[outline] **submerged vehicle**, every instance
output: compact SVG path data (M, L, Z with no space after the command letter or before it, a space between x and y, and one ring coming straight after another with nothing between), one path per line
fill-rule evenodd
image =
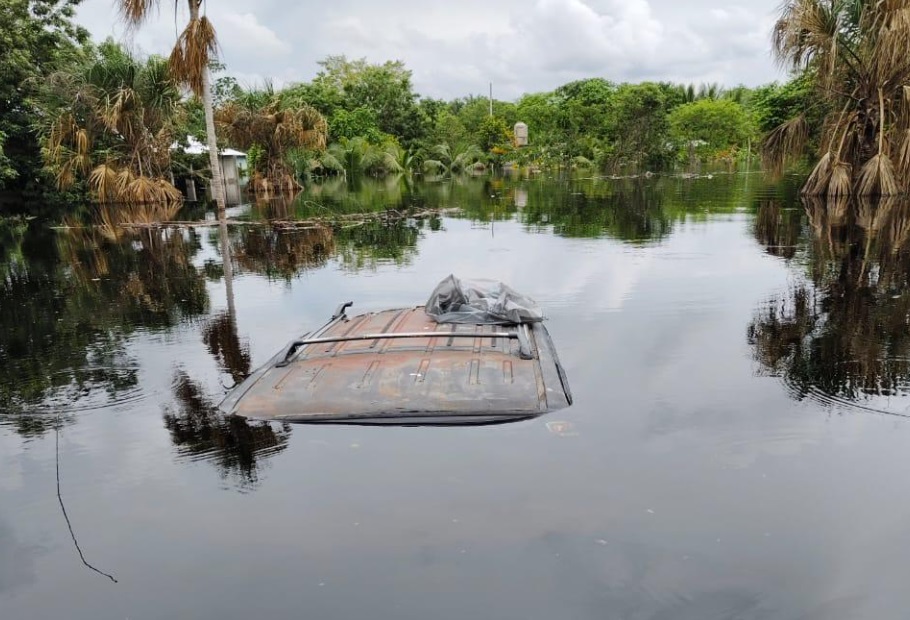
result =
M312 333L291 342L229 393L219 406L224 413L248 418L305 423L424 425L489 424L530 418L570 406L572 399L566 376L541 317L499 292L500 305L475 299L468 305L463 297L439 299L438 288L428 305L346 316L351 303L342 304L328 323Z

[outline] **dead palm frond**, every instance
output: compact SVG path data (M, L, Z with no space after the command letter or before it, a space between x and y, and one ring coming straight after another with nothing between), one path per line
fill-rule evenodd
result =
M136 178L136 177L129 168L124 167L117 173L115 182L116 184L116 195L123 198L122 202L129 202L129 189L130 185Z
M894 196L902 192L898 185L895 169L889 157L883 153L878 153L869 160L863 167L858 178L857 193L862 196Z
M906 187L910 182L910 129L903 131L903 134L896 164L896 170L898 179L901 185Z
M166 71L166 63L160 59L138 60L113 43L100 46L97 57L80 74L65 76L53 74L47 82L48 94L68 103L59 108L59 116L46 119L42 152L47 168L53 173L60 189L71 188L78 180L84 180L93 200L106 204L131 202L137 195L128 188L138 176L153 180L164 178L170 166L170 151L179 118L178 105L181 93ZM173 189L160 196L173 201Z
M831 161L832 157L830 152L823 155L804 184L803 193L810 195L821 195L827 193L830 184L832 173Z
M831 168L830 177L826 192L829 199L850 196L852 189L852 170L851 165L843 161L837 161Z
M115 201L118 193L117 188L117 172L111 165L105 164L101 164L94 168L91 173L89 179L89 185L99 202L104 203L109 203Z
M241 100L232 102L218 109L215 114L216 124L230 143L239 148L262 154L251 159L251 177L257 181L253 186L282 188L286 191L294 191L298 188L294 167L289 161L293 153L301 151L321 151L325 149L328 130L327 120L316 109L308 105L286 103L281 96L271 92L252 92ZM338 160L326 159L324 169L335 169L335 164L341 164Z
M131 26L138 26L148 18L153 8L157 6L157 0L121 0L118 4L120 15L127 24Z
M134 178L127 183L124 189L124 196L133 204L140 204L158 202L163 201L163 196L156 181L144 176L139 176Z
M871 193L885 195L910 192L910 35L910 7L905 0L843 0L786 0L773 32L773 47L779 63L807 76L815 82L818 106L829 111L820 128L818 139L822 156L827 156L830 161L817 166L804 187L804 193L840 194L847 185L843 174L849 171L851 191L858 194ZM789 138L790 127L782 126L769 134L765 142L766 163L773 171L801 153L806 141Z
M180 83L184 84L200 97L203 93L204 82L210 62L217 57L217 39L215 29L205 15L190 20L178 39L169 59L170 70Z
M178 189L165 179L160 178L156 180L158 187L158 191L164 202L167 206L168 219L173 219L173 217L182 206L183 195Z
M809 129L805 116L800 114L771 131L766 137L762 146L762 154L764 166L774 174L781 174L790 161L802 154L808 141Z

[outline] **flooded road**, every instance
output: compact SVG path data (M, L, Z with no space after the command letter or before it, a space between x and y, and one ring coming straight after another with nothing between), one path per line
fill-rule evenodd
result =
M161 232L53 231L8 223L0 232L0 613L1 618L415 618L842 619L903 617L910 600L904 581L910 542L910 504L901 472L910 465L910 256L910 215L904 205L803 205L788 184L772 186L746 175L693 180L657 179L642 185L594 180L475 180L414 187L386 184L311 194L285 209L284 217L333 209L353 213L376 208L461 207L463 215L297 231L257 225L230 228L231 263L226 270L217 227ZM531 421L477 428L390 428L267 425L222 419L213 409L227 389L296 336L324 323L341 301L355 300L354 313L421 304L440 280L449 274L499 279L539 301L576 399L572 408ZM58 461L61 497L84 559L117 583L83 565L57 498ZM246 218L281 217L272 205L240 214Z

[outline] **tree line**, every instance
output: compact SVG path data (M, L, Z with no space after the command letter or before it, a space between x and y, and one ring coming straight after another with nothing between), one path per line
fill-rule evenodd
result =
M507 167L590 169L604 174L625 175L717 163L731 167L760 153L767 169L778 171L794 165L815 165L805 191L830 195L902 193L910 182L910 54L902 53L910 42L910 20L904 19L903 2L792 0L784 5L773 35L773 51L792 70L790 80L754 88L683 85L664 82L618 83L599 77L574 81L547 92L529 93L512 102L471 95L447 101L418 95L410 71L400 60L377 63L335 55L323 59L313 80L283 86L238 84L217 61L215 32L199 0L189 0L191 18L169 58L136 56L111 39L97 44L72 20L78 0L0 0L0 16L9 26L0 37L0 202L60 212L88 202L147 202L180 200L174 179L189 176L214 177L220 173L216 156L190 157L183 151L188 136L247 151L253 191L293 190L310 181L329 176L416 174L439 176ZM156 2L120 0L121 17L128 23L140 25ZM518 121L530 127L530 145L518 147L512 129Z

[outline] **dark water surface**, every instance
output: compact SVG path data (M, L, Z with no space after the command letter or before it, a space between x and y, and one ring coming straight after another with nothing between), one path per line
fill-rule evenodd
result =
M107 230L53 231L16 222L0 227L0 618L373 618L813 619L904 618L909 607L910 503L905 473L910 467L910 258L910 215L903 205L801 205L788 183L770 187L753 175L631 182L479 179L414 186L398 182L320 188L291 206L262 206L240 216L282 218L385 208L462 207L464 215L296 231L255 225L230 228L231 264L225 270L217 227L128 234ZM212 410L227 388L272 355L290 338L324 323L340 301L354 300L357 312L419 304L448 273L501 279L541 302L576 399L573 408L534 421L480 428L393 428L270 426L222 419ZM62 497L85 559L118 582L83 567L57 499L56 439Z

